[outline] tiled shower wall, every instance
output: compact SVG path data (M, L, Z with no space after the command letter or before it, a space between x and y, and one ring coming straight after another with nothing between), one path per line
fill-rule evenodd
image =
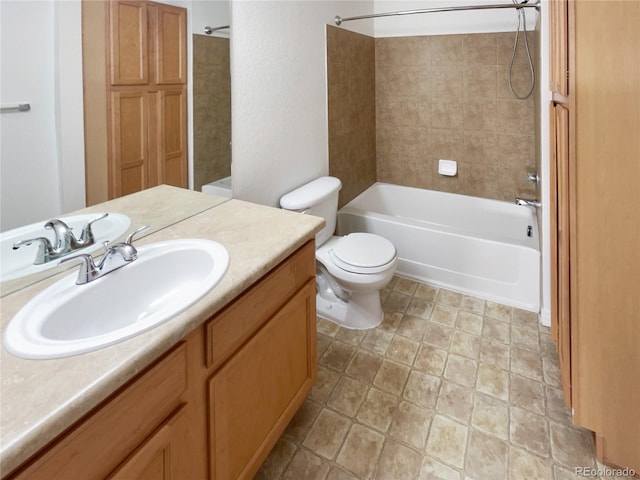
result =
M212 37L201 35L193 35L193 71L194 147L194 190L200 191L202 185L227 176L231 175L231 98L229 38Z
M340 208L376 181L375 66L374 38L329 26L327 30L327 42L328 64L327 68L328 82L329 152L329 174L341 178L343 185L339 201Z
M535 189L525 179L526 170L535 170L536 140L534 96L522 101L514 98L508 88L508 73L514 33L480 34L379 38L375 40L375 122L376 180L390 183L510 201L516 196L535 196ZM330 171L340 177L353 196L363 190L360 185L350 185L349 176L340 176L340 171L358 172L362 170L362 158L332 155L331 139L340 137L345 128L353 127L354 113L331 116L331 92L336 90L342 82L354 91L362 89L361 78L353 76L337 77L329 74ZM529 72L521 36L513 70L514 88L520 95L528 90ZM341 36L329 37L342 41L340 45L328 43L329 66L338 51L353 51L351 32L340 30ZM458 161L458 173L454 178L438 175L438 159L449 159ZM530 35L529 45L535 62L534 36Z

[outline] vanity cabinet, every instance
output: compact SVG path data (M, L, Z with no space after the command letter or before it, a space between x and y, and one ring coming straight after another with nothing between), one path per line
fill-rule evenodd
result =
M83 28L83 72L84 80L86 172L88 205L119 197L160 184L167 184L186 188L188 184L187 167L187 22L186 9L149 1L115 0L100 2L84 0L82 4Z
M637 47L640 43L640 2L616 1L604 2L552 0L550 4L552 93L551 118L551 159L552 333L558 347L566 403L572 407L573 422L595 432L596 453L600 461L611 466L628 467L640 472L640 384L637 380L640 368L640 215L637 208L640 177L640 58ZM566 55L568 83L562 82L562 58Z
M190 333L159 360L122 388L5 480L59 479L206 479L227 480L252 478L306 397L316 379L315 244L310 240L217 314Z

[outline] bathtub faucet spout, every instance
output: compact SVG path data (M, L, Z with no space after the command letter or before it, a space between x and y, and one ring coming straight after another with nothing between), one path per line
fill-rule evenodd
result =
M541 206L541 202L538 200L533 199L516 198L515 200L515 204L519 206L529 206L533 207L538 208Z

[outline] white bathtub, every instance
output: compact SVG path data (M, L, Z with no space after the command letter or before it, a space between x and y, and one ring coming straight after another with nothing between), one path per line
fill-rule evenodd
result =
M339 210L337 231L340 235L362 231L378 234L392 241L397 248L399 259L397 273L402 276L496 302L536 312L540 309L540 255L537 220L534 209L505 202L382 183L376 183Z

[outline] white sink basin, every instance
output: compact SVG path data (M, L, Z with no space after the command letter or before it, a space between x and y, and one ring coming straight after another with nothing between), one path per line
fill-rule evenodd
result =
M37 241L28 246L23 246L17 250L13 250L13 244L18 241L39 237L47 237L52 243L55 238L53 230L43 228L46 221L36 223L1 233L0 238L0 283L47 270L58 266L59 260L49 262L39 265L33 265L39 247ZM115 240L127 231L131 223L130 219L126 215L110 212L108 217L98 221L91 226L95 239L94 244L83 249L77 250L69 254L87 253L91 251L100 249L103 242ZM79 236L84 226L91 220L103 215L103 213L93 213L59 218L74 230L74 235Z
M132 337L167 321L196 302L220 281L229 266L229 256L225 247L216 242L199 239L180 239L152 244L139 248L137 260L85 285L76 285L77 271L63 278L36 296L22 308L10 322L4 334L4 345L10 353L20 357L32 359L46 359L64 357L96 350Z

